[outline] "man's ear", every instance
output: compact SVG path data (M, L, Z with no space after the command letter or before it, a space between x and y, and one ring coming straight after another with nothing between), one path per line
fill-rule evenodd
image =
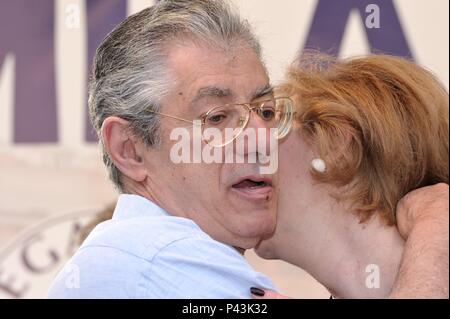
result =
M144 181L147 175L143 160L138 151L141 142L137 137L133 135L129 128L129 122L119 117L112 116L105 119L102 125L101 131L104 147L110 158L114 164L122 174L135 181L140 182Z

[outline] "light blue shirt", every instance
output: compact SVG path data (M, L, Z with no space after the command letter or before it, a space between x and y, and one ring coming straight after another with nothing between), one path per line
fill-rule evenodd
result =
M82 245L57 276L49 290L48 298L206 298L251 298L249 288L257 287L275 290L274 286L267 277L253 270L244 258L232 247L216 241L204 232L190 219L172 216L156 205L143 197L135 195L120 195L112 219L98 225L91 233Z

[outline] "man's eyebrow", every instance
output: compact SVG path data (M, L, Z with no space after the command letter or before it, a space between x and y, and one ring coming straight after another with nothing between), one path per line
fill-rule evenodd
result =
M265 86L258 88L254 91L251 97L251 101L252 101L261 97L265 96L265 95L273 93L273 86L269 83L268 82Z
M206 87L200 88L192 101L192 103L194 103L205 97L228 97L232 95L232 91L230 89L213 86L210 86Z

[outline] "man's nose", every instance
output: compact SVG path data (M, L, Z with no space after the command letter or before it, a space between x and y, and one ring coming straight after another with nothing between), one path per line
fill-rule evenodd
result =
M253 155L259 156L262 154L259 154L262 150L267 156L270 151L270 128L267 123L267 121L263 120L259 114L257 109L252 109L250 113L249 119L247 125L241 134L237 137L236 142L237 148L236 152L240 155L245 157Z

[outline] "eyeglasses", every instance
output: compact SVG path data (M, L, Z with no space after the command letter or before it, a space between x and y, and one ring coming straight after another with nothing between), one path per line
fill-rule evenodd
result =
M234 141L245 129L249 121L252 110L263 120L267 128L272 128L277 129L275 138L280 139L287 135L291 129L293 116L293 104L291 99L287 97L278 97L267 100L255 102L245 103L228 104L212 108L198 118L199 119L190 120L171 115L158 112L151 110L147 112L197 125L201 125L202 140L210 145L214 147L222 147ZM213 138L205 138L207 137L215 137Z

